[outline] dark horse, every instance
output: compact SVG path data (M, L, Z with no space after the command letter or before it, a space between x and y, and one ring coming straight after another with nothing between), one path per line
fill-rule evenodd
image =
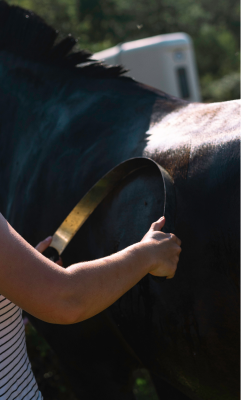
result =
M33 245L55 231L68 213L95 182L118 163L135 156L149 156L163 166L173 178L176 196L176 207L170 211L175 219L175 234L182 239L182 253L175 278L164 282L149 275L104 312L84 322L69 326L50 325L37 320L33 322L59 356L78 398L96 400L120 400L135 399L131 388L133 371L143 365L149 370L161 399L235 400L239 398L239 153L239 101L213 104L191 104L121 76L123 70L119 67L108 68L90 60L87 52L71 53L75 40L70 36L54 46L57 33L31 12L10 6L0 0L0 156L1 173L0 202L1 212L21 235ZM152 222L163 213L163 195L157 173L148 167L145 171L130 175L95 211L76 236L63 255L65 265L79 261L106 256L140 240Z

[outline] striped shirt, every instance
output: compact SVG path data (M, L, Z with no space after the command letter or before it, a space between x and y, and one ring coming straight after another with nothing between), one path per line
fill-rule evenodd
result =
M22 316L22 310L0 294L0 399L7 400L43 400L42 396L39 390L31 368L26 349L25 332Z

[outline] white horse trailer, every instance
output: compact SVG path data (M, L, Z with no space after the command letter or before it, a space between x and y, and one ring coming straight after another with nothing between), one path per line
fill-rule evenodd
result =
M120 64L130 71L125 75L133 77L136 80L143 83L161 90L167 93L193 102L197 102L201 101L198 78L192 41L189 35L182 33L171 33L120 44L116 46L94 54L92 59L102 60L106 63L112 65Z

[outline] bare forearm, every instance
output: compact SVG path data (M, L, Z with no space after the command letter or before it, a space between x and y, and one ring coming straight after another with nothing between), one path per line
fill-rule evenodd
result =
M149 272L150 266L146 252L142 251L143 244L137 244L127 248L120 252L105 258L88 262L71 265L66 271L68 274L68 285L67 289L69 293L69 309L72 314L72 319L74 323L89 318L105 309L116 301L120 297L131 288L142 278Z
M0 293L17 305L38 318L50 323L69 324L87 319L108 307L132 287L149 272L154 275L172 277L174 276L180 252L180 241L172 235L159 232L164 223L163 218L153 224L141 242L127 248L120 252L105 258L88 262L76 264L64 269L47 259L30 246L7 222L0 214ZM46 248L51 242L41 244Z

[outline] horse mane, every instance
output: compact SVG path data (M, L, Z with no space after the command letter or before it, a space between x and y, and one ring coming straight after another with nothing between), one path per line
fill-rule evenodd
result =
M68 35L65 39L56 44L55 43L58 36L58 32L50 26L41 18L33 12L17 6L10 6L4 0L0 0L0 51L7 51L23 58L31 60L35 62L51 65L74 70L80 74L91 77L115 78L120 76L127 71L121 66L108 66L98 61L90 59L92 53L84 50L76 52L72 51L77 41L72 35Z

